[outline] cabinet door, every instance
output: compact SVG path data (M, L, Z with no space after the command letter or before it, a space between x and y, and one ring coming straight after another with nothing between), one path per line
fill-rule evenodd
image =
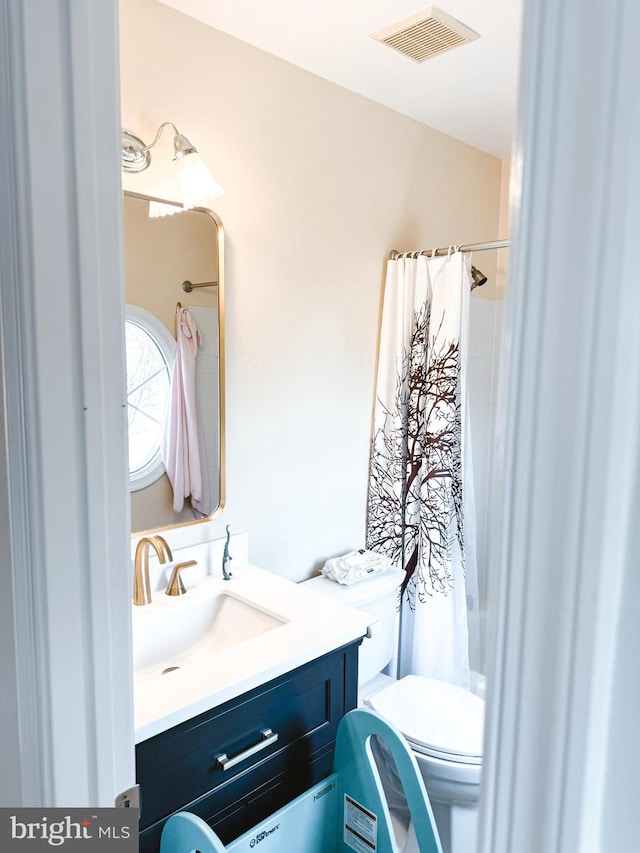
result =
M266 762L255 768L250 779L240 776L230 781L228 785L218 788L183 806L184 810L194 813L203 819L213 828L225 845L330 774L333 768L334 743L330 745L310 756L297 752L295 744ZM158 853L162 829L167 818L165 817L140 832L139 853ZM254 786L246 790L247 783Z
M194 811L215 827L225 842L236 836L331 772L337 726L342 716L357 703L357 642L309 663L275 680L138 745L136 750L137 776L141 789L141 831L153 827L152 837L158 837L166 816L185 807Z

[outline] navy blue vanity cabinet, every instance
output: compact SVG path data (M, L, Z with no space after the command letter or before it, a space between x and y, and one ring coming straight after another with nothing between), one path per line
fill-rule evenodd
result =
M136 750L136 776L141 789L140 853L157 853L163 824L169 815L184 809L197 814L209 823L225 844L239 835L332 772L336 732L339 720L357 704L357 640L296 669L276 679L137 745ZM261 747L236 763L233 759L257 747ZM227 756L227 763L217 759Z

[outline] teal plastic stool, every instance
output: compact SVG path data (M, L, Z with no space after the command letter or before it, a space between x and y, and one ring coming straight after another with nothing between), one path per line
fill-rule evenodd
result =
M164 825L159 853L250 853L259 847L260 853L353 853L398 853L389 812L370 744L373 734L384 741L392 754L404 789L420 853L443 853L423 780L414 757L400 733L377 713L366 709L354 709L342 719L338 728L333 773L325 779L226 846L203 820L187 812L180 812L170 817Z

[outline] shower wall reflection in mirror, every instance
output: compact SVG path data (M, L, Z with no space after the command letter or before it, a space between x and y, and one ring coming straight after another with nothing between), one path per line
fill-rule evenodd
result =
M133 534L192 522L201 516L194 512L188 496L178 511L173 506L182 503L182 495L176 497L164 465L162 447L171 400L171 385L176 349L176 317L178 304L190 311L201 340L195 360L195 397L198 423L184 422L188 432L198 436L198 450L204 467L203 480L208 480L208 498L203 509L205 516L215 515L224 505L224 254L222 225L214 212L202 209L182 211L159 217L149 217L150 203L158 200L127 192L124 197L125 289L126 306L125 315L129 436L129 465L131 496L131 529ZM184 281L216 284L184 292Z

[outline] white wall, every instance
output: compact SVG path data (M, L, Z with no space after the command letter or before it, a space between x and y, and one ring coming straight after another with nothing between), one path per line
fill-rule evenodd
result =
M297 580L307 576L328 557L363 545L370 427L384 262L389 251L497 238L502 162L225 35L151 0L121 2L122 125L150 142L160 122L170 120L190 138L227 192L214 206L224 223L227 241L227 507L216 523L249 530L252 561ZM159 143L149 171L126 179L125 188L174 199L178 192L170 163L171 139ZM488 257L481 267L490 274L496 261Z

